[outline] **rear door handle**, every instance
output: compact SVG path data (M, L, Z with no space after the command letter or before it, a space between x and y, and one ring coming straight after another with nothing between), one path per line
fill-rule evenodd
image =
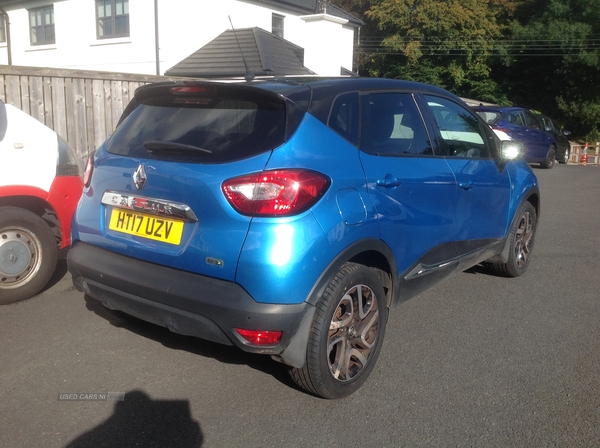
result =
M469 182L463 182L459 183L459 187L465 190L469 190L473 189L473 185L472 181L467 181Z
M381 179L377 179L377 181L376 182L378 186L386 188L391 188L399 186L403 183L402 182L391 174L387 174L385 178Z

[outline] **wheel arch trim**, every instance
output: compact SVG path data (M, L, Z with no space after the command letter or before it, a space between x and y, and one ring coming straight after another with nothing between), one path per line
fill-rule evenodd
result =
M540 207L540 193L538 187L532 187L528 192L521 200L516 210L518 212L523 204L526 202L532 203L536 213L536 226L539 224L541 208ZM507 234L505 237L504 245L502 251L494 257L487 261L496 262L507 263L509 258L510 250L510 241L509 234L515 221L520 218L517 213L515 213L508 228Z
M314 306L321 297L330 281L342 267L346 263L350 261L383 271L389 274L391 278L391 288L389 288L387 305L390 306L393 296L398 292L398 278L396 261L392 251L387 244L378 239L371 238L358 241L348 246L338 253L319 277L313 286L307 297L306 302Z
M306 302L311 305L311 309L307 312L297 330L284 351L278 355L271 356L275 360L299 369L305 365L308 342L316 305L324 293L332 278L337 274L344 264L350 261L383 271L390 276L390 282L387 286L381 278L384 289L388 286L386 301L388 309L395 303L394 296L399 293L399 282L397 272L397 267L394 256L390 248L382 241L378 239L366 239L354 243L348 246L338 254L321 274L307 297ZM381 266L381 260L385 260L386 266ZM364 263L370 259L371 263Z

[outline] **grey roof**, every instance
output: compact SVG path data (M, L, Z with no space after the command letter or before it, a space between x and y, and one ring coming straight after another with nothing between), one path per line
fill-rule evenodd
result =
M304 49L257 27L226 31L197 51L165 72L166 76L173 76L207 78L217 78L240 77L246 74L244 58L250 72L257 76L308 75L315 73L303 66L304 58Z

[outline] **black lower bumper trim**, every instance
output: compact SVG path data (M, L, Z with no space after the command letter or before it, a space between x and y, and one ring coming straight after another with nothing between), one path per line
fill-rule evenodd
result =
M258 303L238 284L162 266L129 257L85 243L77 241L68 253L68 267L77 289L100 301L108 308L122 311L152 323L166 327L175 332L229 345L235 345L248 352L276 355L281 353L286 348L311 305L305 303L289 305ZM274 347L254 346L247 343L235 332L234 328L283 331L282 341Z

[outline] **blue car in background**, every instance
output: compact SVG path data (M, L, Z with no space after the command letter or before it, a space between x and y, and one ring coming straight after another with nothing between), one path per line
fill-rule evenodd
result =
M524 152L525 160L529 163L539 163L543 168L550 169L553 167L557 156L557 143L553 135L549 132L551 128L546 128L537 116L527 109L520 107L486 106L477 106L473 108L493 129L504 132L512 139L520 143L524 146Z
M138 88L112 136L89 157L84 177L85 187L75 217L68 266L77 289L106 307L166 327L170 330L265 355L289 366L291 378L303 389L322 398L341 398L358 390L373 369L383 343L389 309L445 279L482 262L498 275L513 277L523 274L530 263L540 209L540 195L537 179L512 142L500 142L490 127L458 98L444 90L426 84L384 79L296 77L245 82L175 82L152 84Z

